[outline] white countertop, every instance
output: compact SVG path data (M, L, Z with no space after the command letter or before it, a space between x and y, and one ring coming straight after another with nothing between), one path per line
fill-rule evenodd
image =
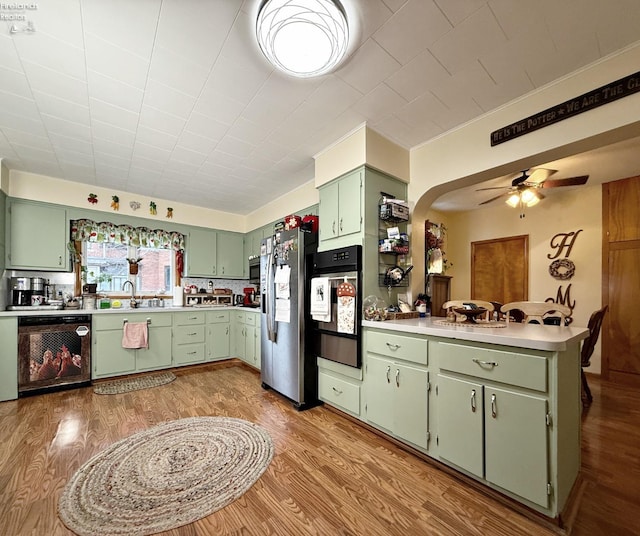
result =
M209 311L216 310L242 310L252 312L260 312L260 308L224 305L211 305L211 306L153 307L148 307L132 308L126 307L103 309L71 309L49 310L33 308L32 310L10 311L0 311L0 317L50 316L86 315L107 314L145 314L166 312L169 313L185 311L183 312L189 312L201 310Z
M448 325L439 325L435 322L445 318L431 317L384 321L363 321L362 326L368 328L375 328L407 333L427 335L469 341L548 351L564 351L570 343L585 339L588 335L588 329L581 327L569 327L531 324L523 324L511 322L507 327L475 327L467 325L452 326Z

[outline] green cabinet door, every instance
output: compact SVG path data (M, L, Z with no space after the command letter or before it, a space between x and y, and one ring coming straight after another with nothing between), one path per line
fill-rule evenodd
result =
M338 184L338 231L340 236L344 236L350 234L359 233L361 229L361 195L362 179L364 174L364 170L357 170L340 180Z
M245 324L237 321L236 322L233 327L234 349L235 356L243 360L246 360L245 342L246 328Z
M216 269L217 257L216 253L217 239L217 235L215 231L203 229L192 229L187 238L186 250L187 256L186 271L186 275L191 277L195 276L208 277L216 276Z
M326 241L339 237L339 194L338 183L332 183L321 187L319 193L320 197L319 206L319 240Z
M5 238L6 230L6 214L7 216L6 207L7 207L6 194L0 189L0 273L5 270L6 260L6 251L5 244L6 236Z
M375 424L388 430L392 431L394 427L394 369L394 365L392 361L369 354L367 354L366 376L365 389L366 389L367 419Z
M493 387L485 386L485 479L520 496L546 508L549 501L547 486L549 482L548 469L548 456L547 399Z
M394 413L395 417L394 432L399 437L423 448L427 448L428 416L428 373L425 369L394 363L394 374L393 381L396 385L394 405Z
M217 232L217 238L216 249L217 261L216 276L226 278L243 277L244 256L244 251L243 238L241 234L237 233Z
M438 388L437 411L438 421L437 432L440 457L482 478L484 454L483 449L483 388L481 384L450 377L438 374Z
M258 356L256 352L257 347L256 334L256 327L248 325L245 328L245 359L247 363L257 368L259 367Z
M170 325L166 327L150 327L148 331L148 349L138 349L136 352L136 366L138 371L143 371L170 367L172 363L172 329Z
M135 372L136 368L136 350L122 348L122 329L117 330L93 331L93 351L92 355L93 365L93 373L92 377L96 378L120 375Z
M2 354L0 360L0 401L12 400L17 399L18 395L17 389L18 383L18 346L17 317L4 317L0 319L0 339L2 342Z
M16 200L10 200L8 208L8 240L6 246L6 267L17 269L40 269L58 271L68 271L70 262L67 246L69 234L69 227L66 215L66 211L63 207L38 204Z
M210 333L208 358L211 360L215 360L230 357L230 327L229 323L218 323L209 325Z

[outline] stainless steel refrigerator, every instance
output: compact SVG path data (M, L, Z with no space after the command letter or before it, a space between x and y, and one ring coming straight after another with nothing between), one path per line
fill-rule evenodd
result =
M312 254L317 250L317 234L303 232L297 228L292 230L280 232L262 241L260 267L261 319L261 376L263 388L270 388L290 399L296 409L302 410L317 404L317 370L315 353L312 348L312 336L308 302L309 296L309 277Z

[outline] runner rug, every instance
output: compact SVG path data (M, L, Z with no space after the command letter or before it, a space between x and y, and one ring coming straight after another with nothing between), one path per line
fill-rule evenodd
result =
M176 376L170 372L163 372L163 373L144 375L131 378L126 378L112 381L102 382L94 386L94 393L99 394L119 394L137 390L155 387L167 384L175 380Z
M59 500L58 511L60 518L69 529L82 536L123 535L148 535L186 525L209 515L232 502L248 490L266 470L274 454L273 442L267 431L257 425L240 419L225 417L193 417L161 424L119 441L86 462L67 483Z

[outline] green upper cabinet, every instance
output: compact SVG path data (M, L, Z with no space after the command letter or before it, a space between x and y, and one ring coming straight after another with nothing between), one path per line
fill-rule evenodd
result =
M357 244L361 242L359 234L362 228L362 217L361 213L362 203L361 195L364 175L364 168L360 168L349 173L338 179L320 187L319 219L320 223L320 233L319 237L321 246L326 244L328 248ZM342 237L350 237L345 239L337 240Z
M216 254L217 244L217 233L212 230L193 228L188 234L186 248L187 258L186 271L186 275L192 277L198 276L205 277L211 277L217 275L217 258Z
M69 238L69 227L65 207L43 204L15 199L9 199L7 205L7 219L6 268L17 269L39 269L57 271L70 271L70 260L67 245Z
M6 218L5 218L7 202L6 201L6 194L0 190L0 273L5 269L5 244L6 236L5 238L6 228Z
M217 242L216 253L217 251L216 273L217 277L226 278L242 278L244 274L244 266L245 262L244 255L243 235L239 233L225 232L217 232Z

